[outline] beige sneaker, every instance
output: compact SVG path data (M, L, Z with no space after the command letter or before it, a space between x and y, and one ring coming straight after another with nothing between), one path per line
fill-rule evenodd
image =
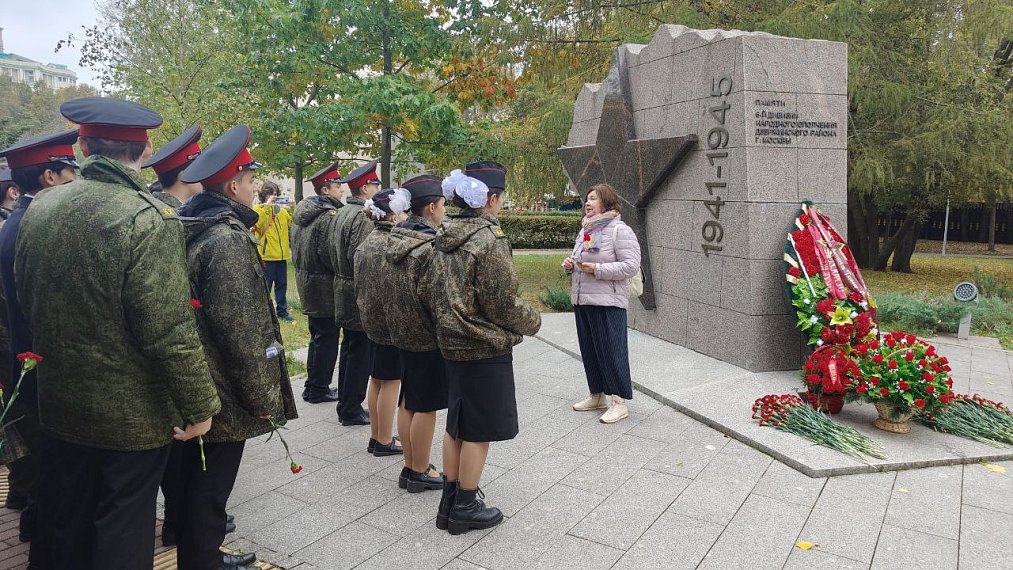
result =
M588 411L608 409L608 402L605 394L592 395L587 398L573 405L573 410L578 411Z
M600 422L607 424L612 424L628 417L629 416L627 405L623 402L615 402L600 418Z

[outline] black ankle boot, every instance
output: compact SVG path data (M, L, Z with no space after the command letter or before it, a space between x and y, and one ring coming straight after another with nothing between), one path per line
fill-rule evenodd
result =
M400 489L408 489L408 478L412 470L406 466L401 470L398 480L398 485Z
M449 515L455 502L457 494L459 481L445 481L436 519L436 525L439 530L448 530Z
M457 493L453 508L451 510L448 522L448 530L451 535L460 535L472 529L487 529L496 526L503 520L503 513L496 507L486 507L483 500L484 495L478 488L469 490L459 487Z
M409 471L407 483L407 489L409 493L419 493L428 490L438 490L444 488L444 480L442 474L433 477L428 474L430 470L435 470L434 466L431 464L422 472Z

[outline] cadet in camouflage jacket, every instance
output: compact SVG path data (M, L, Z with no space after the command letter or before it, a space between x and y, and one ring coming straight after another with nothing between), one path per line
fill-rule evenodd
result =
M216 414L220 408L189 301L190 289L186 274L182 225L173 210L150 195L136 173L116 161L94 154L83 161L79 180L40 192L23 218L15 255L15 270L18 295L34 334L33 350L46 359L37 367L40 416L43 427L54 437L76 444L118 451L141 451L162 447L172 442L173 427L199 423Z
M385 254L388 249L393 223L388 221L377 221L373 230L354 253L354 282L360 321L363 329L372 342L382 345L392 345L391 333L385 312L395 307L389 305L393 288L389 285L390 274Z
M434 242L436 252L424 277L427 302L436 317L438 344L445 359L456 361L478 360L506 354L526 336L534 335L540 329L540 314L517 297L518 283L514 271L510 246L496 218L488 213L465 209L461 214L440 228Z
M208 442L237 442L271 432L270 422L256 417L269 414L279 422L297 417L296 409L276 314L272 306L255 240L250 231L258 217L254 210L214 192L205 192L192 197L180 211L186 231L186 251L190 285L194 295L200 334L222 406L205 438Z
M385 257L387 276L400 285L390 289L387 305L398 310L388 312L388 327L392 344L403 350L414 352L425 352L437 349L435 318L425 303L426 293L422 288L424 275L433 256L433 245L437 231L426 218L411 213L408 219L391 230Z
M335 277L333 284L334 288L334 300L335 322L341 328L354 331L362 331L354 283L354 253L374 228L373 222L363 212L364 200L355 196L351 196L346 199L346 206L338 211L335 222L336 237L331 243L331 257L334 263Z
M335 271L331 256L331 245L335 237L335 227L339 212L343 205L337 198L327 195L318 195L305 198L295 208L291 233L291 245L292 259L295 266L298 293L302 304L303 312L310 318L334 318L335 291L334 287Z

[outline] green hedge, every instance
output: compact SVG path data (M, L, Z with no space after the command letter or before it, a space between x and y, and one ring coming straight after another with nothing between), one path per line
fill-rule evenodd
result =
M970 307L972 314L972 334L997 337L1006 349L1013 348L1013 303L998 297L980 297L979 303L963 304L947 299L928 299L917 295L895 294L886 294L876 297L878 304L877 317L882 327L887 330L903 330L919 336L932 336L940 332L956 332L961 315Z
M580 229L581 217L577 215L563 215L557 214L549 215L527 214L501 214L498 218L504 231L509 239L512 247L516 249L568 249L572 247Z

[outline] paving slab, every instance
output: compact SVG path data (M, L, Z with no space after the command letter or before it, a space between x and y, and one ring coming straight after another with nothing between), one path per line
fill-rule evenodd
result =
M795 393L802 387L797 371L754 373L682 347L631 329L629 335L631 370L637 388L687 416L745 443L812 477L821 477L972 463L1013 460L1013 448L999 449L967 439L937 432L920 425L914 425L911 434L901 435L880 431L871 425L877 414L872 405L849 404L835 419L882 442L886 459L859 460L768 427L761 427L750 417L752 405L756 398L769 393ZM1007 352L988 346L969 345L943 337L939 343L939 352L957 362L965 362L969 373L980 358L982 372L970 378L968 385L1001 401L1013 401L1013 380ZM546 314L538 338L579 360L579 353L573 316L569 314Z
M877 550L872 565L873 569L911 568L947 570L958 567L958 540L943 539L938 536L892 526L884 525L879 537L880 546Z
M646 568L664 568L676 570L696 569L723 530L724 526L699 519L682 515L668 510L637 541L618 562L614 568L622 570L634 570Z
M809 513L809 507L781 501L758 495L750 495L703 560L698 568L720 570L739 567L746 561L751 569L781 569L786 562Z

